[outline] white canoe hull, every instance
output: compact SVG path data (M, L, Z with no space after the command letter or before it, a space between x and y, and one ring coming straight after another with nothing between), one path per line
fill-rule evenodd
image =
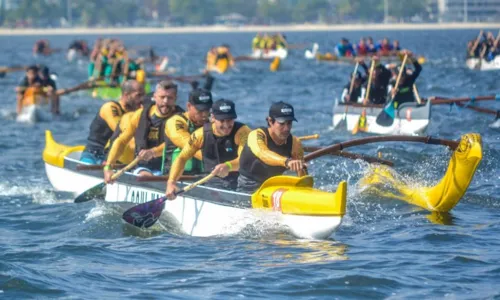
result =
M26 123L48 122L52 120L52 116L50 112L48 111L48 107L46 104L45 106L39 105L32 105L24 107L23 106L21 113L17 115L16 120L17 122Z
M431 105L429 101L425 106L419 106L415 103L404 103L398 110L392 126L381 126L376 123L376 118L383 108L366 108L366 132L385 135L386 134L390 134L413 135L424 134L428 127L430 122L430 109ZM337 100L333 110L333 127L336 129L345 129L348 131L352 131L358 123L363 108L348 106L346 112L346 105L339 104Z
M273 50L267 50L257 49L253 50L252 55L250 55L254 58L272 58L279 57L280 59L284 59L286 58L288 54L288 50L283 48L279 48L281 49Z
M466 61L466 65L469 69L474 70L488 71L492 70L496 70L500 69L500 56L496 56L492 61L486 61L485 59L475 58L468 58Z
M329 238L342 222L342 216L310 216L288 215L277 212L270 212L251 208L250 195L242 193L232 192L204 186L200 186L180 196L175 200L166 202L164 213L184 234L203 237L238 233L245 227L251 224L278 225L290 230L294 235L300 238L317 239ZM77 195L102 182L102 171L77 171L76 167L80 153L78 151L65 158L65 168L56 167L46 163L45 166L47 175L52 185L58 190L72 192ZM164 196L165 182L137 182L137 177L126 172L116 183L107 186L105 200L109 202L128 202L136 204L145 202Z

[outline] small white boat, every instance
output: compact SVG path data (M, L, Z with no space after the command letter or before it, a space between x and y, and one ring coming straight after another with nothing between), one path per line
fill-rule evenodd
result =
M288 50L285 48L279 48L281 49L272 50L254 49L251 56L254 58L273 58L277 57L281 59L285 59L286 58L288 54Z
M401 104L397 110L393 124L390 126L382 126L376 123L376 118L383 109L382 107L374 107L372 106L364 108L362 104L349 104L341 103L336 99L333 109L333 128L341 128L352 131L359 121L360 116L364 109L366 109L366 132L377 134L392 134L413 135L424 134L430 122L431 109L431 104L429 100L424 104L420 105L415 102Z
M314 189L312 177L277 176L268 180L253 194L242 193L205 186L199 186L178 196L176 200L166 202L164 213L186 234L196 236L210 236L237 233L246 226L262 220L269 220L285 227L298 237L303 238L322 239L330 237L340 224L345 213L346 203L347 185L345 181L340 182L336 192L326 192ZM55 189L79 194L102 182L103 175L102 170L78 170L79 158L84 146L69 147L55 142L50 131L46 131L46 145L43 155L47 177ZM165 180L139 181L137 176L126 172L114 184L106 186L105 201L110 202L127 202L137 204L146 202L164 196Z
M36 105L31 105L23 107L20 113L16 116L16 122L27 123L48 122L52 120L52 115L49 109L50 105L44 105L34 104Z
M494 59L490 61L486 61L485 59L477 58L468 58L466 61L466 65L469 69L474 70L486 71L495 70L499 70L500 68L500 55L497 55Z

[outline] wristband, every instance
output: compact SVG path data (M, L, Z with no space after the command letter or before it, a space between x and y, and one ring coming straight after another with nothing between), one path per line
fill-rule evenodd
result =
M229 171L233 170L232 169L232 164L228 161L223 164L227 165L229 167Z
M105 170L103 171L107 171L111 170L111 165L105 165L103 169Z
M285 162L285 167L288 168L288 164L291 159L292 161L292 158L290 157L286 159Z

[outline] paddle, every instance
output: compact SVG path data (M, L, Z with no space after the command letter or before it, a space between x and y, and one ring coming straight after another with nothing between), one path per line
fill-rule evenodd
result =
M416 100L419 105L423 102L422 101L418 92L418 90L415 83L414 85L413 83L413 90Z
M106 184L104 181L87 190L75 198L74 202L76 203L80 203L89 201L93 199L102 194L103 191L102 191ZM132 162L120 170L112 176L112 180L115 180L139 163L141 159L140 157L136 157Z
M359 118L352 131L352 134L355 135L360 130L366 131L366 108L363 108L363 110ZM366 94L364 99L363 101L363 105L364 105L368 104L371 87L371 84L374 70L375 66L375 60L373 57L372 60L369 73L369 77L368 81Z
M5 77L6 73L21 71L26 70L27 68L27 66L16 66L6 67L2 66L1 68L0 66L0 78L1 78Z
M407 58L409 54L405 53L401 67L394 87L391 92L391 97L388 103L384 108L379 114L376 119L377 124L382 126L387 127L392 125L394 121L395 115L394 99L397 93L402 75L405 68Z
M128 223L137 227L144 228L148 228L155 224L160 217L163 210L165 206L166 196L144 203L134 206L123 213L122 218ZM189 185L180 190L175 192L175 195L178 195L188 191L199 185L204 183L216 176L214 174L210 174L196 182Z
M319 138L319 134L315 134L311 135L298 137L299 140L302 141L306 140L317 139Z
M360 159L369 163L377 163L392 166L395 164L389 160L385 160L380 158L369 156L361 154L343 151L335 151L337 152L332 152L328 154L347 158L355 160ZM313 147L307 146L302 148L305 150L303 151L308 152L313 152L318 150L322 148L320 147Z

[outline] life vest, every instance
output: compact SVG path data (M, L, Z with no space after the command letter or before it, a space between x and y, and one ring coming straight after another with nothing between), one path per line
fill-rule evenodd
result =
M109 127L107 123L100 115L100 110L96 115L90 126L89 137L88 136L87 148L104 151L105 146L106 146L113 135L113 130ZM117 105L112 105L113 114L121 116L126 112L122 107L119 102L111 101ZM107 103L103 105L108 105Z
M48 104L48 100L45 96L43 92L43 88L40 86L34 86L26 88L23 94L22 106L24 107L34 105Z
M193 174L197 174L202 173L204 169L201 161L193 157L186 162L184 168L184 172L187 174L191 173ZM193 133L197 128L193 123L189 121L189 119L185 116L183 112L181 112L177 114L181 117L187 122L188 126L188 131L189 133ZM173 163L177 158L182 150L181 148L177 147L177 148L173 150L172 155L171 163ZM167 144L164 146L167 147Z
M160 118L155 115L154 114L152 119L149 115L151 109L156 103L151 103L144 107L139 120L135 135L135 155L137 156L141 150L153 148L159 146L163 143L165 143L165 152L170 153L175 147L165 134L165 124L168 118ZM145 165L152 170L158 170L162 169L162 157L156 157L147 162ZM175 108L175 113L183 111L181 107L177 106ZM165 162L169 165L171 161Z
M247 143L244 148L240 156L240 168L239 170L241 174L260 183L262 183L271 177L281 175L286 171L286 167L282 166L270 166L266 164L253 153ZM272 139L267 128L261 127L266 136L268 149L284 157L291 157L293 142L293 138L290 134L285 144L281 145L277 145Z
M237 132L244 124L236 121L231 132L228 136L221 137L217 137L213 132L211 123L204 124L203 129L203 144L202 148L203 164L204 171L211 172L218 164L233 160L238 157L238 146L235 142L235 136ZM238 172L230 172L228 176L223 180L236 182L238 174Z

